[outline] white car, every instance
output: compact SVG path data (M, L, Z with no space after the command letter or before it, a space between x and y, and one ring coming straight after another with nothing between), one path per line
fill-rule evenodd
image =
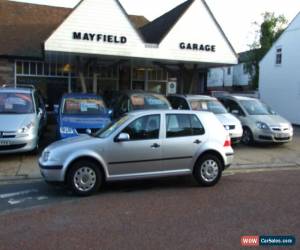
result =
M242 137L243 133L243 129L240 121L234 115L230 114L222 104L216 98L208 96L202 95L169 95L168 99L174 109L195 110L208 111L214 113L229 133L233 144L235 143L239 143Z

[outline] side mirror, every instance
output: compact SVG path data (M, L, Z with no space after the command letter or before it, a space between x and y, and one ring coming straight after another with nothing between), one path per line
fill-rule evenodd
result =
M108 115L112 118L114 115L114 113L112 109L108 109L107 112Z
M42 117L43 113L43 112L42 108L38 108L38 116L41 117Z
M128 133L122 133L118 135L115 141L118 142L123 142L131 140L130 139L130 137Z
M54 110L54 112L57 116L59 113L59 105L58 104L54 104L53 106Z

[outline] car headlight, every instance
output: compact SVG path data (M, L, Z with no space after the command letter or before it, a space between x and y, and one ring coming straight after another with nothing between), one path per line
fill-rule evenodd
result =
M47 162L48 161L50 156L50 152L48 151L44 151L42 155L42 158L43 162Z
M262 122L256 122L257 129L258 128L264 130L268 130L269 128L269 127L266 123Z
M34 129L35 123L32 121L26 125L21 127L18 131L18 133L25 134L23 133L28 133L33 127Z
M76 134L76 132L73 128L67 127L60 127L60 133L63 134Z
M230 126L228 125L224 125L224 127L226 130L230 130Z

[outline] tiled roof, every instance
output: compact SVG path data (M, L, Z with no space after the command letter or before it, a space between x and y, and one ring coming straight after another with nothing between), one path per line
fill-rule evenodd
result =
M184 13L190 6L194 1L195 0L188 0L161 16L144 26L144 27L140 28L140 30L144 38L147 43L154 43L159 44L166 35L176 23Z
M133 25L138 29L141 27L142 27L149 23L149 20L144 17L145 16L135 15L128 15L129 18Z
M54 7L50 6L16 2L5 0L0 0L0 57L16 57L20 58L24 57L37 58L43 58L43 45L45 41L64 20L71 12L73 10L69 8ZM128 15L129 19L137 29L149 22L144 16Z
M70 13L71 9L66 8L54 7L24 3L12 2L5 0L0 0L0 56L11 56L39 58L43 56L43 43L65 18Z

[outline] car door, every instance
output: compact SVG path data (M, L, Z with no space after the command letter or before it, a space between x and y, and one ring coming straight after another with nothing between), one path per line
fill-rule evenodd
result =
M119 142L113 141L108 149L110 153L107 156L108 169L111 176L119 175L124 176L145 175L150 174L153 172L161 171L161 141L160 137L161 125L161 114L155 114L153 115L146 115L136 119L132 122L124 129L121 132L129 135L130 139L127 141Z
M193 158L201 144L205 140L206 136L203 126L197 115L193 114L176 114L166 114L165 118L165 122L166 130L165 137L162 142L162 163L164 170L187 170L192 162Z

